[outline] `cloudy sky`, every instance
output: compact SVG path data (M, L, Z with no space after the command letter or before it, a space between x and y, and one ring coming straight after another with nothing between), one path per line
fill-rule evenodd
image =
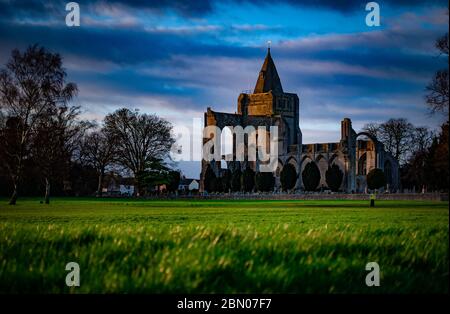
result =
M48 1L30 0L16 1L0 0L0 65L6 64L13 48L25 49L29 44L38 43L62 55L69 80L78 84L79 94L75 102L82 106L84 118L100 120L108 113L120 107L138 108L141 112L155 113L166 118L175 125L190 125L193 118L201 118L208 105L218 111L235 112L238 94L253 88L266 53L267 41L272 41L272 53L285 91L296 93L300 96L300 125L305 143L339 141L341 118L351 117L355 129L359 130L367 122L383 122L392 117L405 117L415 124L435 128L441 122L438 117L430 117L424 104L425 87L435 71L446 66L446 60L438 55L433 42L445 33L448 27L447 1L378 1L381 11L381 27L368 27L365 23L367 1L350 0L346 1L242 0L188 0L78 1L81 11L81 26L68 28L65 23L65 6L68 1ZM181 163L180 167L189 176L198 177L199 165Z

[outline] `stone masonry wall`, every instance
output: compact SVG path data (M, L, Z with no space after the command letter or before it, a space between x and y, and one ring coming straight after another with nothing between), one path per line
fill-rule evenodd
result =
M370 194L322 194L316 193L314 194L229 194L212 195L204 196L206 195L184 196L178 196L178 198L183 199L227 200L369 200ZM448 194L444 193L408 194L395 193L391 194L376 194L376 200L405 200L428 201L448 201Z

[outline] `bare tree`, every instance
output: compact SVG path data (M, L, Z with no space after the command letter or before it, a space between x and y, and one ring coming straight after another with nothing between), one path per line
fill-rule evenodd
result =
M107 133L104 129L101 129L86 135L83 139L81 147L81 158L84 163L93 167L98 172L98 179L97 196L102 197L102 189L105 172L109 166L111 166L115 160L117 150L116 148L117 142L114 137Z
M401 163L405 163L408 157L408 153L412 152L414 135L415 127L403 117L398 119L392 119L380 124L370 124L363 127L363 130L371 134L375 135L378 140L383 143L386 150L391 153L393 157L397 159Z
M434 134L432 131L430 131L428 127L423 126L421 127L416 127L413 131L412 137L412 142L413 144L412 149L414 153L419 152L425 152L431 145L433 140Z
M448 33L447 33L441 37L436 41L435 46L440 52L440 53L448 56L449 54L449 40Z
M426 88L428 92L426 96L426 102L432 113L440 112L447 117L449 112L449 77L448 68L441 70L437 71L432 81ZM437 40L435 46L439 51L441 55L446 55L448 62L449 46L449 42L448 33L442 37Z
M376 123L369 123L365 125L364 124L363 131L364 131L376 138L378 138L380 134L380 125Z
M15 173L15 172L18 167L19 160L17 157L21 149L23 156L28 155L28 149L26 152L24 147L20 146L23 127L22 121L15 117L11 117L6 121L4 126L0 129L0 167L5 175L11 178L11 174Z
M104 122L106 132L112 137L117 140L117 155L119 163L134 174L137 186L138 195L142 195L143 191L143 183L139 178L143 178L142 174L151 169L156 162L168 157L168 154L174 141L171 135L172 126L169 122L155 115L143 114L124 108L106 116Z
M29 149L31 136L39 122L48 112L52 108L59 104L65 104L73 98L77 91L76 85L72 83L65 83L66 73L62 66L62 61L59 54L54 54L41 47L35 45L30 47L23 53L16 49L12 51L11 58L4 69L0 70L0 108L6 112L7 116L17 118L20 122L16 123L18 136L17 149L10 160L9 171L13 186L13 192L9 204L14 205L17 201L19 186L22 176L23 163Z
M4 128L6 126L7 118L4 113L0 110L0 129Z
M31 154L33 159L37 166L45 184L45 191L44 200L47 205L50 201L51 184L52 179L58 176L60 179L66 177L74 151L78 148L82 136L86 130L90 127L90 123L83 121L77 119L80 113L78 106L59 106L47 112L39 121L34 132L32 133L31 142Z

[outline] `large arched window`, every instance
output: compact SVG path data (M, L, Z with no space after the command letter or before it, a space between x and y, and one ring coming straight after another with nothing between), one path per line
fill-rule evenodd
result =
M367 173L367 160L366 153L365 153L359 158L358 165L358 175L366 175Z

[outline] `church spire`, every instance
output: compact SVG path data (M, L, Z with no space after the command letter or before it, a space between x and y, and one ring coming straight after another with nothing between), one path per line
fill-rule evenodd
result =
M258 79L255 86L254 93L265 93L271 91L279 93L283 93L282 85L279 77L273 60L271 56L270 49L270 45L269 43L267 54L264 62L259 74Z

